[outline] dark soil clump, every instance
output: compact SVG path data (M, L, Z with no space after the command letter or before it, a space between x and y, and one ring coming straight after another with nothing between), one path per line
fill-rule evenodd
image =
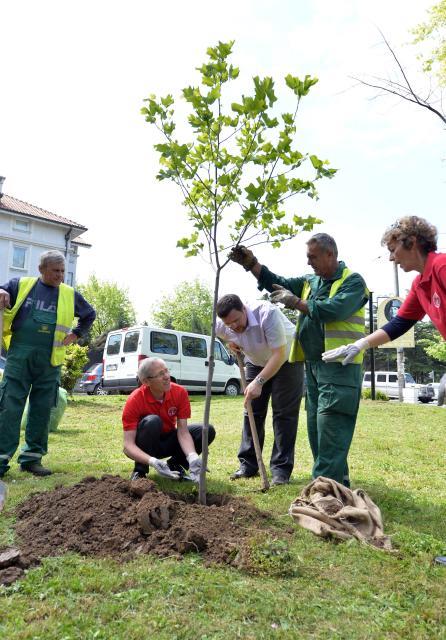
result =
M88 556L109 556L126 560L138 554L152 553L162 557L180 558L188 552L200 552L207 564L217 563L237 566L244 546L252 536L263 532L267 535L276 534L280 531L270 520L270 515L260 511L243 499L229 496L208 496L208 506L199 505L195 494L168 494L160 491L155 483L145 478L131 482L120 477L106 475L99 479L87 477L72 487L59 487L55 490L33 495L18 507L16 531L21 558L28 558L27 565L35 564L36 559L73 552ZM5 582L12 578L13 567L9 567ZM20 570L20 558L12 563Z

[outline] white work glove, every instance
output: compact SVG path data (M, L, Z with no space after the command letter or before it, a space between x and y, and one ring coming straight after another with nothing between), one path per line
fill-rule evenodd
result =
M194 452L187 455L187 460L189 464L189 474L192 480L198 483L200 479L200 475L202 467L202 461L196 452Z
M366 338L361 338L355 342L347 345L344 345L338 348L327 351L322 354L322 360L325 362L335 362L342 358L342 365L346 365L352 363L355 357L362 351L369 348L370 346Z
M297 305L300 299L299 297L295 295L290 291L280 285L274 284L273 287L276 290L270 294L269 298L272 303L282 303L286 307L290 309L297 309Z
M149 464L157 471L160 476L168 478L172 480L180 480L180 475L178 471L172 471L166 462L158 459L152 456Z

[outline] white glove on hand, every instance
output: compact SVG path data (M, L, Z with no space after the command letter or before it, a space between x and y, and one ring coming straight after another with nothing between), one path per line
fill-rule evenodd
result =
M370 346L366 338L361 338L355 342L347 345L344 345L338 348L327 351L322 354L322 360L325 362L335 362L342 358L342 365L344 366L353 362L354 358L363 350L369 348Z
M200 457L199 457L197 453L192 453L187 456L187 458L189 465L189 473L190 477L193 481L198 483L200 479L200 475L202 467L202 461Z
M180 475L178 471L172 471L169 467L165 461L158 459L154 457L151 457L151 461L149 464L157 471L160 476L168 478L172 480L180 480Z
M300 298L285 288L276 284L272 287L276 290L270 294L269 298L272 303L282 303L286 307L290 309L296 309Z

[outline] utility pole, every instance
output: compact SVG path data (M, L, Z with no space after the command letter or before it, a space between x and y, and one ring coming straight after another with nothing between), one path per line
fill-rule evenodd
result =
M404 349L401 347L397 347L397 362L398 382L399 402L404 402L404 397L403 392L405 380L404 379ZM393 262L394 268L395 296L399 297L399 288L398 267L395 261Z

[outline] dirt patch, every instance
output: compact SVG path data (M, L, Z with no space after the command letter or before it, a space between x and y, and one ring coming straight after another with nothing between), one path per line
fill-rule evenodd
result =
M197 496L193 494L169 494L159 491L155 483L147 479L131 482L120 477L107 475L99 479L87 477L72 487L59 487L54 490L33 495L18 507L16 531L20 555L8 563L8 583L12 576L12 567L25 568L34 564L42 557L60 555L66 552L75 552L88 556L109 556L128 559L138 554L154 553L159 556L180 558L188 552L200 552L207 564L230 564L238 567L244 546L251 537L260 534L277 535L280 529L273 523L269 514L260 511L244 499L228 496L209 495L206 507L197 503Z

